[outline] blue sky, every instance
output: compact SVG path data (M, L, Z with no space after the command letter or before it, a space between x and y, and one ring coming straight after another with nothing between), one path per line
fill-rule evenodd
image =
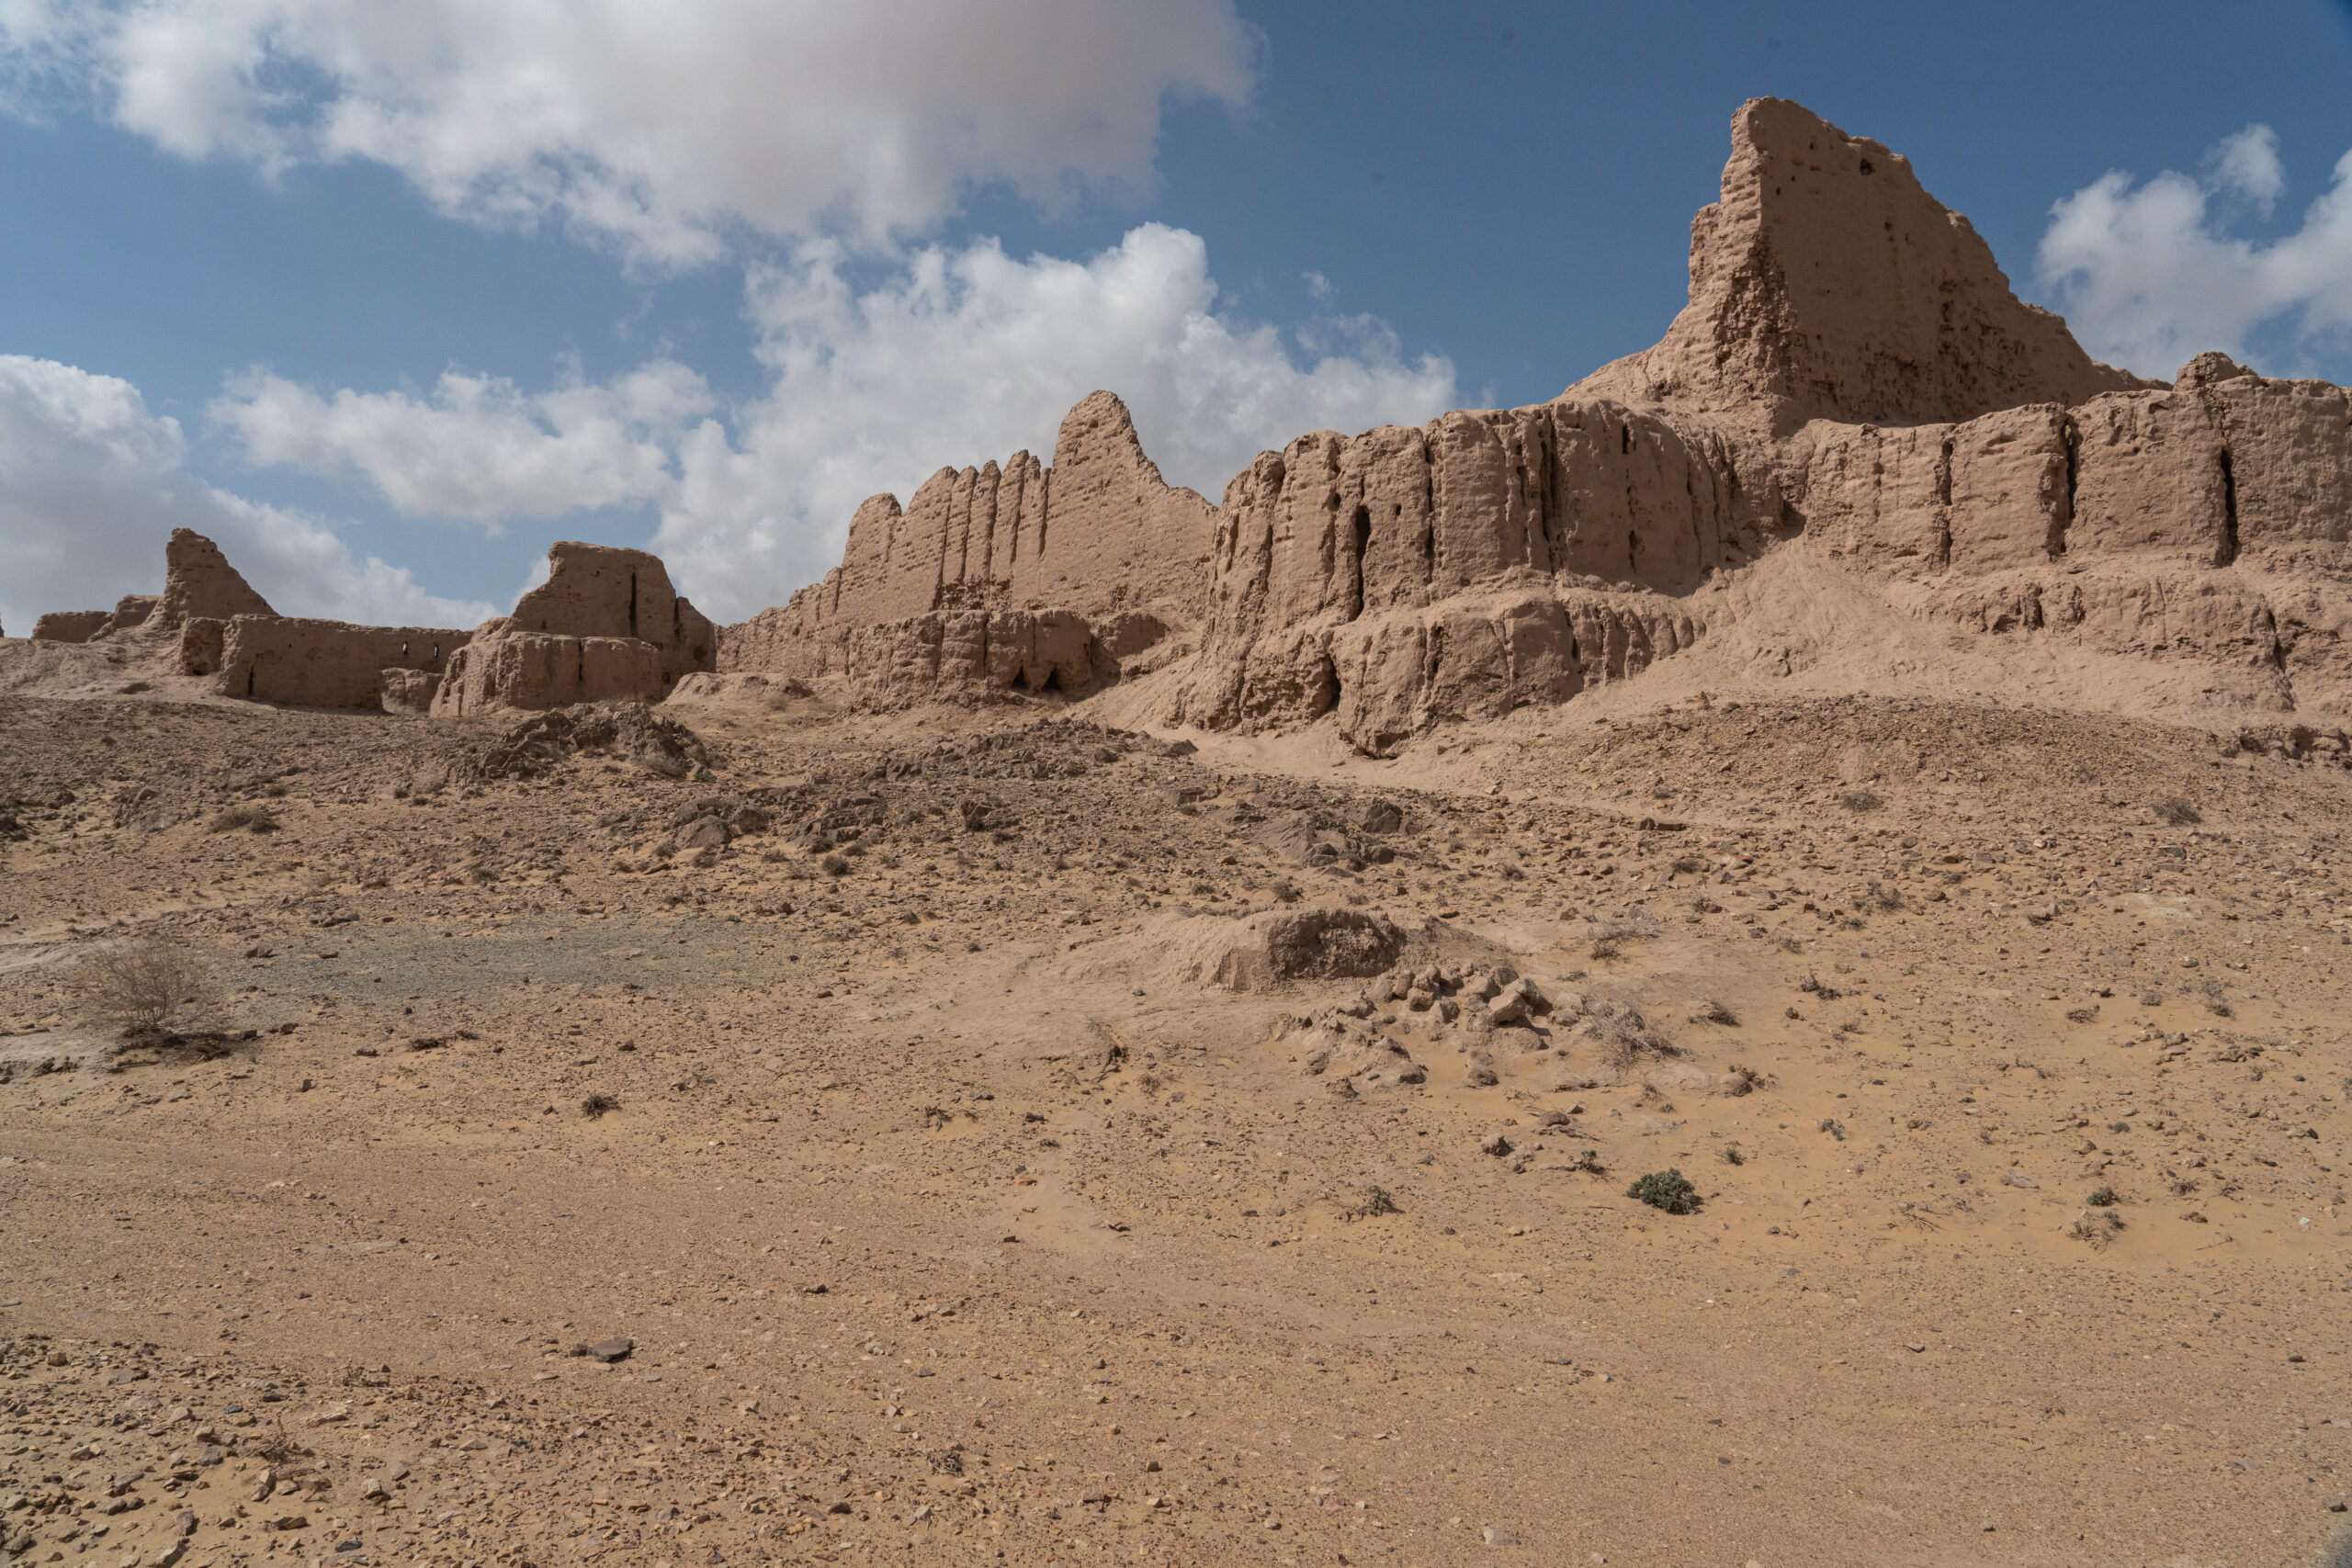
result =
M2352 4L2327 0L2231 6L1268 4L876 0L864 8L742 0L424 0L390 9L354 0L0 0L0 625L154 586L169 526L202 526L288 611L460 623L507 605L554 537L657 545L696 601L736 619L822 573L857 498L1051 439L1061 411L1096 384L1121 391L1170 477L1214 493L1251 452L1313 427L1421 419L1449 405L1529 403L1657 337L1681 301L1690 214L1714 194L1731 110L1749 95L1787 96L1909 156L1929 190L1973 219L2024 295L2066 310L2092 351L2165 375L2197 347L2232 347L2267 372L2352 379Z

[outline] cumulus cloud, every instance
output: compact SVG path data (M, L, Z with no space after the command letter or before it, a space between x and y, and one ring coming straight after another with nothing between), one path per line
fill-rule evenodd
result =
M513 516L540 517L662 500L673 489L669 456L684 430L717 405L702 376L666 358L650 363L612 382L589 385L573 375L549 392L526 393L506 379L447 371L429 398L342 389L328 397L263 370L232 378L207 413L238 436L248 461L333 478L363 476L404 514L473 520L492 527Z
M164 542L172 527L187 526L215 538L253 584L282 612L376 623L469 626L498 612L491 605L429 595L405 571L372 557L363 558L320 522L217 490L184 470L186 442L176 420L153 415L131 383L49 360L0 355L0 622L12 636L27 636L37 615L47 610L108 607L124 593L158 592L162 584Z
M1090 260L1009 256L995 240L922 250L863 289L853 282L845 249L817 240L749 273L746 308L768 389L721 420L700 377L661 360L616 381L528 395L505 383L447 375L429 399L343 390L325 396L264 374L239 378L212 408L256 462L365 477L404 513L490 519L631 502L659 503L657 548L697 604L729 619L754 614L835 565L854 506L880 490L908 495L934 468L1001 459L1023 447L1046 457L1067 409L1097 388L1120 393L1162 475L1214 498L1257 451L1308 430L1424 420L1455 401L1453 366L1435 354L1408 360L1385 325L1365 315L1319 319L1287 344L1275 329L1219 315L1204 243L1187 231L1152 223Z
M975 186L1000 185L1049 206L1084 193L1148 184L1165 99L1172 95L1240 104L1252 89L1255 41L1228 0L1002 0L984 6L949 0L9 0L0 6L0 57L19 109L46 107L61 92L84 94L118 124L186 157L241 157L269 172L306 163L367 159L398 170L444 212L498 227L556 220L655 266L692 264L724 254L731 231L846 233L872 243L924 228Z
M2215 348L2244 358L2250 337L2262 328L2284 334L2293 352L2311 354L2342 343L2352 323L2352 152L2336 163L2331 187L2308 208L2297 231L2264 243L2232 235L2230 225L2247 213L2267 217L2286 187L2276 135L2256 124L2218 144L2196 175L2166 171L2143 184L2114 171L2056 204L2037 255L2037 275L2091 353L2147 375L2167 377L2195 353Z

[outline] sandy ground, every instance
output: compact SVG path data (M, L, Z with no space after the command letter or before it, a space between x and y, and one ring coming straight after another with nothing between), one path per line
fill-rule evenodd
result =
M502 728L194 704L96 686L82 698L0 697L0 1504L6 1547L26 1562L533 1562L2312 1564L2352 1495L2346 1276L2346 771L2150 723L1950 700L1620 698L1427 739L1390 762L1352 758L1318 732L1272 741L1116 730L1052 706L860 718L811 701L684 711L709 750L706 779L591 750L526 777L485 774ZM1362 977L1227 990L1203 965L1270 915L1320 907L1393 920L1409 969L1452 968L1466 985L1425 1010ZM122 1041L74 984L90 953L153 938L200 955L215 1002L176 1039ZM1488 1026L1466 981L1507 965L1536 983L1551 1011ZM1673 1168L1695 1184L1697 1212L1669 1214L1627 1195L1634 1178ZM1366 1042L1420 1072L1341 1077Z

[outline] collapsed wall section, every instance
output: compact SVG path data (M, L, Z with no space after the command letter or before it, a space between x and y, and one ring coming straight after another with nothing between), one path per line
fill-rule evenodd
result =
M317 619L240 615L222 621L198 616L184 623L179 647L184 672L214 674L214 689L221 695L278 705L342 709L383 709L388 687L402 695L392 711L414 711L413 693L417 682L440 676L473 634L451 628L376 627Z
M715 671L719 639L717 628L673 589L661 558L645 551L561 541L549 548L549 580L522 596L511 615L486 622L457 654L430 701L434 716L448 717L502 709L539 709L604 700L660 701L684 675Z

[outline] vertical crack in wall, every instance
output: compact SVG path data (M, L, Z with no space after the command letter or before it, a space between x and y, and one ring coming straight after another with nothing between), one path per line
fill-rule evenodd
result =
M2059 498L2050 521L2046 550L2053 559L2064 556L2067 551L2068 534L2075 519L2076 496L2079 484L2080 429L2070 416L2063 420L2061 432L2064 463L2063 495Z
M1948 436L1940 445L1935 474L1936 514L1936 564L1939 570L1951 565L1952 548L1951 517L1955 446L1955 440Z
M2237 558L2240 547L2237 498L2232 453L2226 446L2220 450L2219 463L2223 505L2223 531L2215 554L2214 564L2218 567L2230 566Z
M1371 518L1368 507L1359 504L1353 511L1351 522L1351 580L1347 592L1346 620L1352 622L1362 615L1365 602L1365 560L1371 535Z

